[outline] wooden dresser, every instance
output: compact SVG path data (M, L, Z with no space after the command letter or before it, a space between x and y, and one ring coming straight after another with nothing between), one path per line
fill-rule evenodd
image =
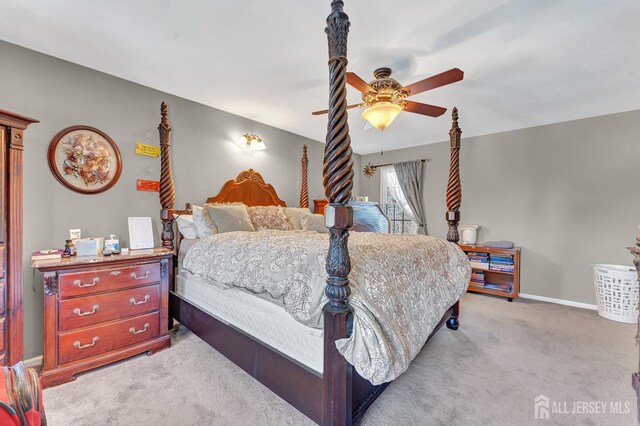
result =
M170 346L170 337L168 333L168 294L172 273L173 252L165 249L153 249L142 254L114 255L107 257L75 257L54 261L35 262L33 266L44 273L44 359L40 376L43 387L53 386L74 380L74 374L145 352L149 354Z
M0 365L12 365L23 359L23 262L22 258L23 244L22 240L23 214L23 163L24 131L28 125L39 121L0 109L0 162L2 169L0 176L0 214L2 221L0 228Z

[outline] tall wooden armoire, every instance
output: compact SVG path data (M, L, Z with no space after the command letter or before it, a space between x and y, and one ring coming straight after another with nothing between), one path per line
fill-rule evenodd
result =
M23 160L24 132L28 125L39 121L0 109L0 162L2 169L0 176L0 190L3 194L0 198L0 215L2 222L0 229L0 365L10 365L22 360L23 356L23 172Z

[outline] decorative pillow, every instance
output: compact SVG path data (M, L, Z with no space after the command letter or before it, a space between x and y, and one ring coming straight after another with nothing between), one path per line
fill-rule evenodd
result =
M254 206L252 207L247 207L248 212L252 222L256 230L290 230L291 227L282 207L278 206Z
M326 227L324 221L324 216L320 214L314 214L303 212L299 212L298 216L303 230L311 230L316 231L322 233L329 233L329 231Z
M219 233L238 231L256 231L251 221L247 208L244 204L206 204L206 210L208 211L209 215L217 227Z
M298 215L301 212L311 214L311 211L307 208L284 207L285 214L289 220L291 225L290 229L297 230L301 230L303 229L300 222Z
M198 238L197 233L197 229L194 222L193 215L180 215L175 218L176 225L177 223L179 233L186 239L194 239Z
M206 208L202 206L194 205L192 207L193 218L193 222L197 230L197 238L205 238L217 233L219 232L216 225L211 218Z

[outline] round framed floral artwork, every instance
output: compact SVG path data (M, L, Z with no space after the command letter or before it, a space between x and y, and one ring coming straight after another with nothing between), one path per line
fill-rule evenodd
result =
M94 194L106 191L116 183L121 173L121 157L117 146L113 140L103 132L95 128L87 126L73 126L64 129L54 136L50 144L48 152L48 160L51 171L59 182L71 190L85 194Z

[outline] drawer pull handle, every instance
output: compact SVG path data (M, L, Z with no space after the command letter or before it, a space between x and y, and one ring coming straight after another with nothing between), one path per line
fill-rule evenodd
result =
M142 333L148 330L148 329L150 325L149 323L145 323L144 326L144 328L140 330L137 330L133 327L132 326L129 330L129 332L135 335L138 334Z
M94 304L91 311L83 312L82 313L80 308L75 308L73 311L73 313L79 316L83 316L95 314L99 308L99 305L96 304L95 306Z
M132 272L130 275L133 279L138 280L144 279L148 277L150 277L149 276L151 272L147 270L143 276L138 277L136 274L136 272Z
M98 284L100 280L100 278L99 277L94 277L91 283L89 283L83 284L81 280L77 279L78 280L74 280L73 284L79 288L92 287Z
M129 300L131 304L136 305L141 305L147 303L150 299L150 295L145 295L144 299L140 301L136 301L133 297Z
M87 344L83 345L79 342L81 341L75 341L73 345L75 347L79 349L82 349L94 346L97 342L99 339L99 337L97 336L92 338L92 343Z

